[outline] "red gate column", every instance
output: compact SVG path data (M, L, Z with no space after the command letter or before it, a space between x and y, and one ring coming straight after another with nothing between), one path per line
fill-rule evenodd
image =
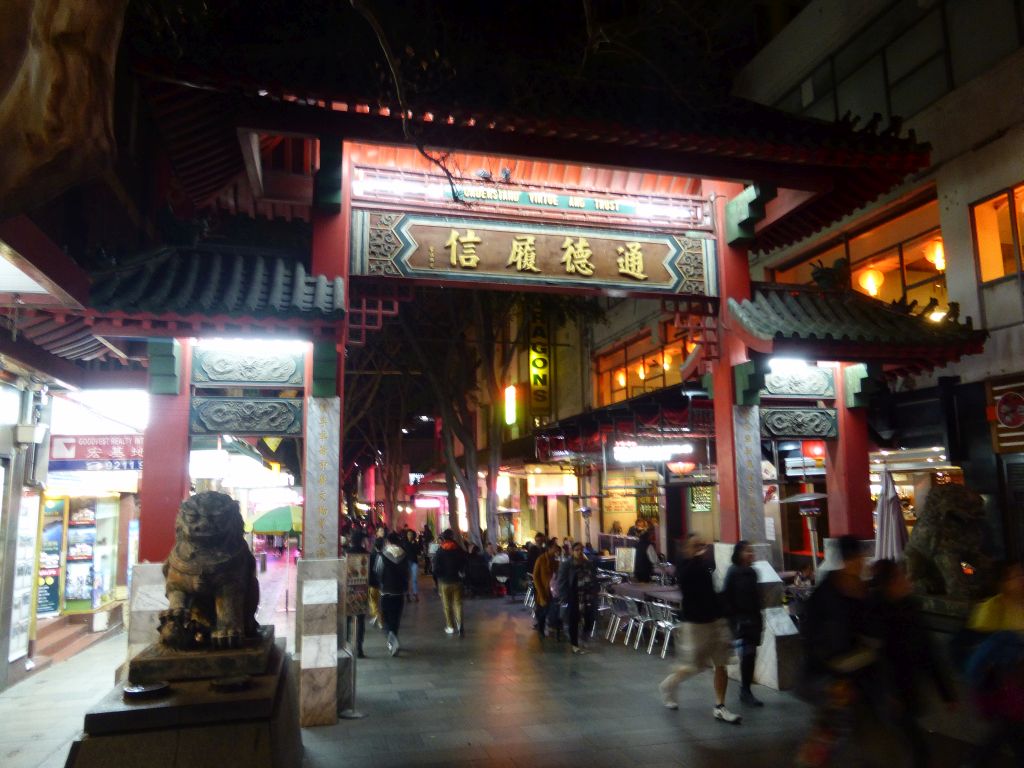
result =
M139 562L160 562L165 560L174 543L176 514L180 504L190 493L189 455L189 422L191 363L191 345L188 339L168 340L161 339L148 341L150 409L149 419L144 435L143 455L144 460L140 489Z
M748 256L746 248L729 245L726 233L726 202L743 191L743 184L714 181L704 181L703 193L714 197L716 231L717 275L720 301L719 324L720 360L714 361L712 372L720 533L720 541L735 542L740 538L739 496L736 472L736 451L733 408L736 401L733 371L733 367L747 361L747 352L744 342L729 332L728 299L733 298L739 301L750 298L751 292Z
M861 539L874 539L873 522L873 508L870 495L870 475L867 411L867 407L851 407L851 400L847 396L849 364L840 364L836 371L836 403L838 422L838 439L827 442L826 477L828 493L828 520L830 537L849 534Z
M341 430L343 417L344 365L347 323L347 318L339 323L336 338L314 343L306 392L305 454L304 557L333 558L340 554L339 525L341 493ZM311 211L312 227L311 269L314 274L343 279L344 301L348 307L349 226L350 210L347 179L347 165L344 161L341 140L337 137L320 137L320 166L314 179L314 203Z

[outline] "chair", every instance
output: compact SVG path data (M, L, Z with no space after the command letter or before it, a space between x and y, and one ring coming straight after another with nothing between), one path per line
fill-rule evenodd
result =
M665 658L672 633L679 624L675 618L672 608L666 604L656 602L650 604L650 609L654 622L648 645L648 655L652 654L659 630L663 633L663 641L661 658Z
M627 598L616 595L609 595L611 611L611 615L605 637L610 643L614 643L617 637L618 631L624 627L628 629L631 625L631 615L627 605Z
M652 621L646 610L646 605L643 601L630 598L624 598L626 601L626 607L629 613L629 622L626 633L625 645L629 646L632 633L632 629L635 627L637 631L634 644L634 649L638 649L641 638L644 630Z
M643 635L645 629L650 628L653 636L656 625L656 619L651 610L651 604L645 601L637 600L637 606L639 615L638 622L638 630L634 645L634 650L639 650Z
M528 572L525 577L526 581L526 591L524 597L524 606L529 609L535 607L536 602L535 593L535 586L531 575Z
M595 636L598 623L602 614L608 613L610 623L613 616L611 602L611 595L606 591L602 589L597 596L597 603L595 607L595 616L590 635L591 639Z

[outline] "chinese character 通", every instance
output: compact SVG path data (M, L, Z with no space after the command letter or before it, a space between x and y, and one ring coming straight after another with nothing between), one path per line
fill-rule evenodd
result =
M594 266L590 260L593 254L587 239L580 236L574 244L572 237L566 237L561 247L565 253L561 261L565 266L566 274L578 273L584 276L591 276L594 272Z
M465 236L460 237L457 230L452 229L449 237L445 244L445 248L450 250L450 264L454 267L476 269L479 262L479 257L476 252L476 246L482 242L472 229L467 230Z
M633 278L639 280L645 280L649 278L644 272L644 256L641 248L641 244L637 242L630 242L625 244L625 247L618 247L617 251L619 255L617 262L619 273Z
M537 256L535 242L535 236L529 235L520 235L513 238L509 259L506 266L511 266L515 264L517 271L541 272L536 265Z

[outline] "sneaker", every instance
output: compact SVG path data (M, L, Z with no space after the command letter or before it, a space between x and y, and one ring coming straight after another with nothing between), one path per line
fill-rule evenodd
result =
M663 683L659 684L659 689L662 698L663 704L666 708L674 710L678 709L678 703L675 698L674 693Z
M764 703L755 697L751 691L747 690L742 692L741 690L740 699L742 705L755 707L763 707Z
M572 653L576 655L581 655L586 654L589 652L581 646L573 646Z
M400 646L398 638L393 632L388 632L388 638L387 645L389 653L392 657L397 655Z
M742 720L742 717L730 711L723 706L725 705L719 705L714 708L713 716L714 714L715 719L731 724L740 724Z
M455 629L451 627L446 627L444 631L445 631L446 634L451 635L455 633Z

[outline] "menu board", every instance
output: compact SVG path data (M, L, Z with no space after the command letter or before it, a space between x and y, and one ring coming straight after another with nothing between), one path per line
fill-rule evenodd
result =
M358 553L346 553L347 591L345 599L347 615L361 615L368 613L368 554Z
M27 491L22 494L19 510L15 556L9 661L13 661L28 654L29 634L32 617L32 596L35 576L36 549L39 521L39 494L34 491Z
M91 500L83 499L74 499L71 504L66 535L66 567L64 593L64 608L70 611L87 611L93 607L93 589L95 577L94 560L96 541L96 518L95 507Z
M64 541L65 519L68 503L68 498L44 499L42 530L38 563L37 616L47 616L59 613L60 605L61 555Z

